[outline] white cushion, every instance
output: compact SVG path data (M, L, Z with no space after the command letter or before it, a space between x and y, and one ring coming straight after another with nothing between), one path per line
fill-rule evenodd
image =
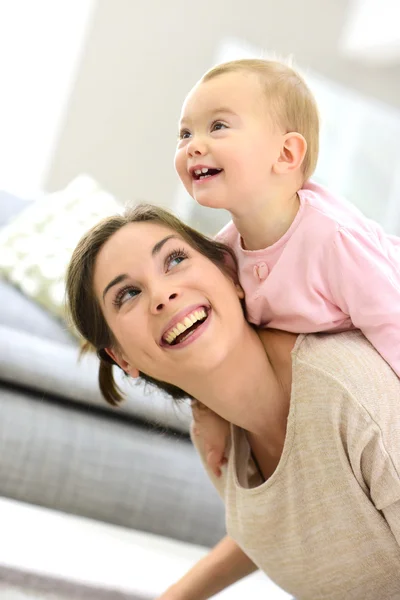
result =
M63 190L46 196L31 203L4 227L0 231L0 275L16 286L26 295L42 306L53 315L60 318L65 316L65 277L66 269L75 246L84 233L103 218L121 212L123 207L108 193L101 189L95 181L87 176L79 176Z

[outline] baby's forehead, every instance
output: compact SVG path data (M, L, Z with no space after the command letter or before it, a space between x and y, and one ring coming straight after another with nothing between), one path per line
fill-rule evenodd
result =
M257 74L247 71L241 70L219 74L209 79L201 80L195 84L186 97L183 104L181 114L181 119L193 116L198 113L215 110L237 104L242 100L265 101L261 79Z

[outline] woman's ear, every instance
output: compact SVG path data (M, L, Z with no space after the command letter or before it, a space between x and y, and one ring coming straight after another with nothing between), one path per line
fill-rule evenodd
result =
M126 361L122 355L111 348L105 348L105 351L120 368L127 374L133 378L138 378L140 375L139 370L131 365Z
M284 135L280 154L273 166L273 171L277 174L285 174L299 169L303 163L307 150L307 143L304 137L300 134L296 132L290 132Z

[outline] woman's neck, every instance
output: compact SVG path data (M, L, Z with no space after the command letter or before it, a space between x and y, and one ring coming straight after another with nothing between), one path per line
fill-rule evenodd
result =
M265 437L266 432L272 436L276 435L280 440L285 433L290 401L291 379L291 352L297 336L286 332L270 330L256 330L246 325L240 345L233 351L227 359L197 385L194 381L190 393L216 413L232 423L246 430L253 436Z

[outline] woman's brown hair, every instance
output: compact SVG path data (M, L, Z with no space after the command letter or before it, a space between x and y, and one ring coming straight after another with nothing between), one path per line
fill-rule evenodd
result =
M123 214L111 216L102 220L82 237L74 251L69 264L66 277L67 305L72 324L83 339L83 352L95 351L100 360L99 371L99 384L102 394L108 403L116 406L123 400L123 396L114 379L113 370L115 363L104 349L119 346L107 324L93 289L93 279L96 259L101 248L118 230L131 223L148 222L166 226L176 233L195 250L210 260L224 273L236 281L237 263L233 251L225 245L207 237L185 224L178 218L165 209L149 204L141 204L127 209ZM143 373L139 373L143 379L166 392L175 399L187 398L188 394L174 385L159 381Z

